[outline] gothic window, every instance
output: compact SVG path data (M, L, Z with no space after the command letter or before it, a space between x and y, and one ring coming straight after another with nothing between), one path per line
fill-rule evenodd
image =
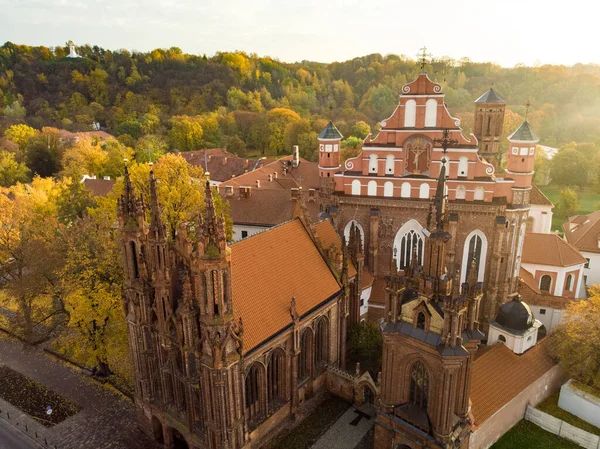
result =
M393 196L393 192L394 186L392 182L391 181L387 181L384 185L384 196L387 197L391 197Z
M245 404L247 417L251 420L261 414L263 411L261 407L261 387L259 366L257 364L253 364L249 370L245 380Z
M411 99L406 102L405 107L404 127L415 127L416 121L416 101Z
M477 230L472 232L471 232L465 241L465 245L463 249L463 260L461 274L461 282L465 282L467 280L470 273L471 265L472 261L475 260L475 267L477 271L477 282L483 282L487 250L487 238L481 231Z
M467 177L468 175L468 159L466 156L462 156L459 158L458 171L458 176L461 177Z
M425 183L423 183L420 185L419 192L419 198L424 199L428 199L429 197L429 191L430 189L429 184Z
M130 248L132 264L133 274L134 278L139 278L139 270L136 246L135 242L131 241L130 242Z
M570 273L567 277L566 281L565 288L567 291L571 291L572 287L573 281L574 276L571 274Z
M466 189L464 185L459 185L456 190L456 199L465 199L466 195Z
M399 239L396 237L397 244L394 248L394 255L397 261L399 269L403 270L410 264L414 247L417 249L418 265L422 265L423 249L424 242L422 236L415 229L410 229Z
M372 153L369 157L369 174L377 174L378 170L378 156Z
M429 387L429 375L423 363L417 362L412 367L410 383L410 403L422 410L427 411Z
M394 159L394 155L391 154L386 156L385 174L388 175L393 175L394 173L394 163L395 165Z
M435 127L437 120L437 107L438 105L436 99L430 99L426 101L425 120L425 127Z
M377 194L377 182L373 180L368 182L368 190L367 194L370 196L376 196Z
M552 279L550 275L543 275L540 280L540 290L544 292L550 292L552 281Z
M315 361L317 365L322 364L326 364L328 359L327 355L328 341L328 324L326 319L322 318L317 323L315 339L316 340L315 347Z
M284 375L285 359L285 355L280 349L276 349L273 353L267 369L267 377L268 399L270 406L275 402L285 399L285 384L284 386L285 379Z
M360 180L353 180L352 183L352 195L360 195L361 193L361 185Z
M491 133L491 116L488 116L487 121L487 129L486 134L488 137Z
M301 340L301 345L298 363L298 382L302 382L308 377L310 376L311 366L311 349L313 340L311 331L307 329L302 335Z
M417 326L415 326L419 329L425 330L425 326L426 320L425 315L423 312L419 312L417 316Z
M404 198L410 198L411 194L411 184L408 182L404 182L401 187L401 197Z
M484 196L485 192L484 187L478 186L480 187L476 187L474 193L474 200L484 200Z
M344 236L347 244L351 243L350 242L350 234L352 227L353 223L358 230L361 238L360 246L362 250L364 247L364 231L361 225L356 221L352 220L347 223L347 224L344 229Z

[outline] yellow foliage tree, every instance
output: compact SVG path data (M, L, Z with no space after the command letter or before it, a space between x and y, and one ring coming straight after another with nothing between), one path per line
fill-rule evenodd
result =
M13 125L6 129L4 135L18 145L22 150L26 147L28 142L30 138L35 136L39 133L35 129L27 125L23 124L16 124L18 125Z

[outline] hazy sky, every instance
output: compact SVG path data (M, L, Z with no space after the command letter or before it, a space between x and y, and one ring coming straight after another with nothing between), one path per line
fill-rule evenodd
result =
M287 62L306 59L325 62L339 61L376 52L403 54L413 57L424 44L435 57L448 56L458 59L466 55L474 61L493 61L509 67L515 64L553 63L600 62L598 19L600 8L595 0L572 0L567 2L554 0L430 0L370 0L69 0L0 0L0 43L7 41L23 44L53 46L62 45L71 38L78 45L87 43L111 49L147 50L159 47L179 46L185 52L211 55L220 50L242 50L275 57Z

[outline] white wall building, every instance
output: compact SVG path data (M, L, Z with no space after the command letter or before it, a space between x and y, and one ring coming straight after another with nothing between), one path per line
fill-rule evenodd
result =
M586 260L583 271L583 283L588 287L594 284L600 284L600 210L587 215L580 215L569 217L568 221L563 224L563 229L565 238L573 247L577 248Z
M530 194L530 209L528 214L527 227L527 232L542 233L550 233L551 231L553 211L552 210L554 206L552 202L533 184Z

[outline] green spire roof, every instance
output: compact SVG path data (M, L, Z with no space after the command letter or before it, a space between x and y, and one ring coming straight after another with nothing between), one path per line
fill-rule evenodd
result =
M475 103L506 103L496 92L493 88L491 88L476 100L475 99Z
M532 142L540 140L533 132L526 119L517 130L508 137L508 140L515 141L519 141Z
M330 121L318 136L318 139L342 139L343 137L339 131L331 121Z

